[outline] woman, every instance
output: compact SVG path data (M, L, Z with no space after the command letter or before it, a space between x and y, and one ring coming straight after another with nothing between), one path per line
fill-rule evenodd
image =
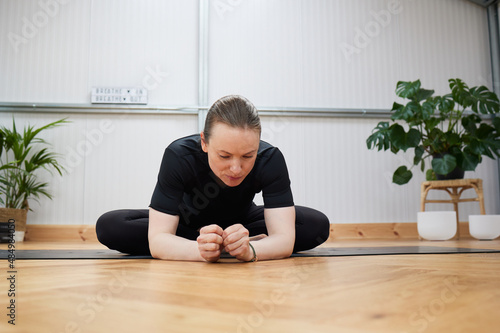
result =
M204 129L201 135L193 135L176 140L166 148L159 172L157 184L153 193L149 210L120 210L106 213L97 220L96 230L99 241L112 249L131 254L150 254L155 258L162 259L217 262L224 251L242 261L251 261L288 258L293 252L310 249L326 241L329 235L329 222L326 216L320 212L306 207L294 206L287 169L284 158L280 151L266 142L260 141L261 127L256 108L244 97L232 95L217 100L208 112ZM264 206L256 206L253 202L254 195L262 191Z

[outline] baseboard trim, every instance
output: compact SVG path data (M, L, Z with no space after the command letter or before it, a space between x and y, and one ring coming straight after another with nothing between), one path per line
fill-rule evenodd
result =
M25 241L45 241L49 242L63 241L74 242L72 241L93 242L98 242L94 225L27 225L25 236Z
M370 223L348 224L331 224L329 241L345 239L347 240L376 239L386 240L409 239L417 239L419 238L417 226L416 222L412 223ZM459 227L460 239L467 239L472 238L469 231L468 222L460 222Z
M360 223L352 224L348 224L331 224L329 241L342 240L356 240L369 239L392 240L399 240L418 239L417 223ZM98 242L94 225L27 225L25 241L67 241ZM461 240L471 238L469 231L468 222L462 222L459 224L460 236Z

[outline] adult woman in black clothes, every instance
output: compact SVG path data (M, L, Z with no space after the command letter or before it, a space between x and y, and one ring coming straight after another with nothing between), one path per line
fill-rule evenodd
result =
M179 139L170 144L165 151L149 210L119 210L106 213L97 220L96 230L99 241L112 249L131 254L150 254L155 258L162 259L217 262L224 251L242 261L250 261L288 258L293 252L314 248L325 241L329 234L329 222L326 216L320 212L306 207L294 206L286 164L283 156L277 148L260 140L261 127L256 108L244 97L232 95L221 98L215 102L208 112L204 130L200 135L194 135ZM264 206L256 206L253 202L254 195L262 191Z

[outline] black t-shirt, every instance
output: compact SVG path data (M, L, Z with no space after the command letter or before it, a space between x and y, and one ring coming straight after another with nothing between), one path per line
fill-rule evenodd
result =
M255 194L262 191L265 208L289 207L294 205L288 172L284 158L279 149L261 140L254 167L240 185L233 187L227 186L213 173L209 166L207 153L202 150L200 134L196 134L179 139L170 144L165 150L158 177L157 183L152 196L150 207L158 211L172 215L180 215L180 223L196 228L211 224L217 224L224 228L235 223L245 224L245 216L252 205Z

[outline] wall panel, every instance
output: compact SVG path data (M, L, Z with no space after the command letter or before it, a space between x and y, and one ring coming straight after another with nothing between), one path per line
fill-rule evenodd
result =
M163 1L165 0L133 1L106 0L93 2L92 11L89 75L89 86L143 86L148 89L150 105L197 105L197 90L198 78L197 55L198 31L198 1L192 0Z
M247 96L260 106L289 107L369 108L391 109L397 81L422 79L427 87L439 89L447 88L447 79L460 76L472 85L483 84L491 86L486 9L465 0L434 0L411 1L370 0L344 1L257 0L240 3L230 10L222 11L215 6L211 6L210 37L210 101L235 91Z
M90 104L90 90L94 86L145 86L149 91L149 104L197 105L197 34L198 2L194 0L154 1L77 0L64 2L27 0L22 1L4 0L0 2L0 88L0 102ZM55 4L49 10L45 4Z
M86 102L88 81L88 56L89 40L90 0L70 1L63 5L55 1L54 6L47 9L42 4L47 2L29 0L23 1L0 1L0 101L5 102L50 103L77 103Z
M437 1L425 0L421 1L406 1L404 9L398 17L401 25L405 28L400 28L400 44L402 64L401 73L401 79L408 80L421 79L424 86L435 90L440 94L449 92L447 79L457 77L461 78L471 85L485 85L491 87L491 68L489 58L489 50L487 17L485 9L468 1L441 0Z

